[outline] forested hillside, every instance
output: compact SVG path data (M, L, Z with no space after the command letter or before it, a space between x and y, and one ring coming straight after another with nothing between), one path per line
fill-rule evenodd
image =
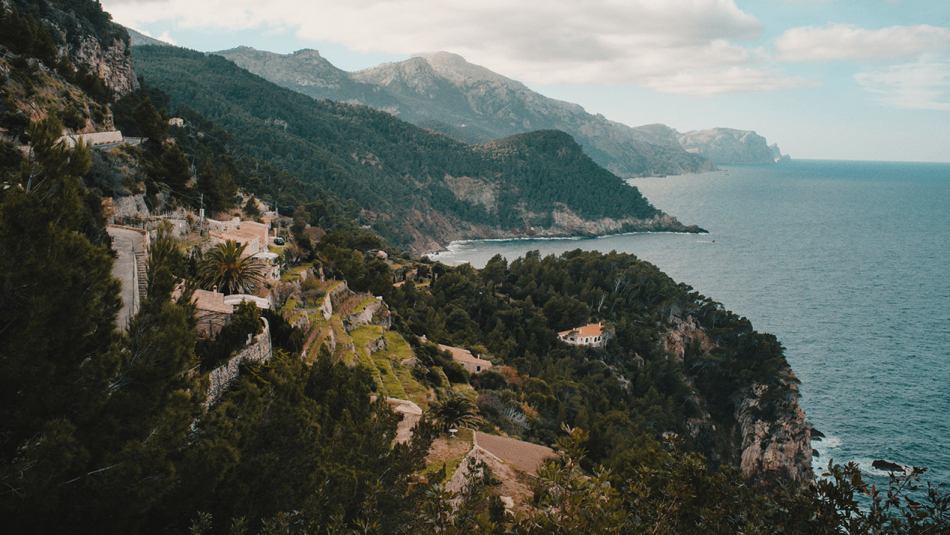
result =
M449 240L470 237L598 233L564 222L576 217L585 222L609 222L602 226L613 232L642 229L661 230L688 230L652 207L635 189L593 163L568 136L544 132L525 134L499 146L474 148L404 122L369 108L316 100L272 84L219 57L170 47L135 47L135 66L146 82L170 95L170 110L186 106L233 133L232 151L262 160L317 186L339 199L353 199L359 207L373 213L376 228L398 244L407 244L417 252L447 244ZM278 205L292 205L298 201L277 198Z

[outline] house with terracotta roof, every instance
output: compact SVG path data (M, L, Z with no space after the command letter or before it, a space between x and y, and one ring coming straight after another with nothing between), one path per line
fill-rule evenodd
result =
M602 322L595 324L590 324L567 331L559 332L558 336L560 340L568 344L578 346L586 346L604 348L606 343L606 338L604 335Z
M242 221L238 219L227 222L220 222L209 219L210 235L214 244L234 241L245 246L244 256L251 256L261 253L269 253L268 242L269 223L259 223L251 221Z
M243 221L238 218L229 221L219 221L208 219L210 237L213 245L233 241L245 246L243 257L251 256L260 259L267 267L265 271L265 278L280 281L279 255L269 251L269 237L270 221L266 220L262 223L251 221Z
M475 357L470 351L460 348L439 344L438 346L441 350L451 352L453 359L460 364L470 373L474 374L491 368L493 365L490 361Z

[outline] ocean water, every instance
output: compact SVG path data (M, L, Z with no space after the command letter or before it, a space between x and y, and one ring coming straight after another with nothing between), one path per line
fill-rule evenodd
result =
M730 166L717 173L631 180L654 205L685 223L699 225L711 233L702 235L643 233L596 238L457 242L444 252L429 257L447 264L468 262L479 268L498 252L510 260L536 249L545 255L576 249L627 252L654 264L679 282L684 282L751 320L757 330L774 333L785 346L787 358L801 382L802 401L808 420L827 437L812 444L820 454L814 465L818 474L832 457L836 463L856 461L873 483L886 485L886 474L870 467L874 458L930 469L924 479L950 483L950 164L796 160L772 166Z

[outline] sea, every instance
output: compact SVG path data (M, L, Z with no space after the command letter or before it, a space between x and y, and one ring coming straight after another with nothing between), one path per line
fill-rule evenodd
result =
M926 163L794 160L766 166L727 166L713 173L629 180L656 207L686 223L707 229L709 234L636 233L584 239L494 240L457 242L429 257L452 266L467 262L479 268L497 253L511 261L533 249L545 256L576 249L627 252L658 266L662 271L751 320L756 330L775 334L784 345L786 358L801 382L802 403L808 419L825 437L811 444L819 453L813 464L818 475L829 463L857 462L867 480L881 487L888 483L887 473L870 466L875 459L928 468L923 480L950 484L950 163Z

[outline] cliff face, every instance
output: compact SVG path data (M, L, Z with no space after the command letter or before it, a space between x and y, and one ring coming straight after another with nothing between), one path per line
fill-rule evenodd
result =
M694 439L703 434L722 436L730 445L731 455L724 457L714 450L703 452L710 458L740 467L745 477L753 481L768 484L779 478L798 480L812 477L811 428L800 405L797 381L790 368L786 368L772 385L753 383L736 392L733 415L716 420L709 414L706 401L698 389L694 400L703 415L686 422L686 428ZM667 353L682 364L690 351L700 353L709 358L716 350L716 343L694 317L674 309L666 321L668 329L660 342ZM698 377L691 377L687 381L693 383Z
M800 398L797 387L791 379L795 377L789 369L786 377L781 379L781 388L788 391L778 396L770 396L770 391L777 387L755 384L750 388L736 408L735 414L741 439L741 469L746 476L766 483L780 477L789 478L794 480L812 477L812 449L810 445L811 427L805 420L804 412L798 402Z
M98 40L91 36L85 35L78 40L78 44L67 43L66 50L72 62L86 65L92 72L97 74L114 93L117 99L137 89L139 84L133 67L129 42L118 39L113 39L110 45L103 49Z
M695 152L709 159L718 164L772 164L782 158L777 146L770 147L765 138L752 131L747 131L725 128L715 128L713 129L687 132L678 136L680 144L688 151ZM778 157L773 153L779 152Z
M565 206L558 207L551 214L551 225L544 227L531 226L527 221L537 218L538 214L523 210L519 213L526 222L522 228L500 229L492 226L467 223L441 213L425 205L413 208L408 215L406 228L412 238L409 248L416 256L442 250L452 242L460 240L537 238L546 237L571 237L584 236L591 237L629 232L676 232L699 233L706 231L695 225L684 225L672 216L660 212L651 218L603 218L591 220L582 218ZM475 196L481 193L473 192Z
M140 87L132 64L130 38L125 28L111 21L111 16L103 11L98 3L84 0L73 5L63 2L42 3L39 7L36 2L28 0L3 0L0 4L4 10L15 8L23 16L33 16L48 29L60 54L65 53L75 68L84 65L101 79L114 93L114 97L118 99ZM68 5L70 9L61 8Z

